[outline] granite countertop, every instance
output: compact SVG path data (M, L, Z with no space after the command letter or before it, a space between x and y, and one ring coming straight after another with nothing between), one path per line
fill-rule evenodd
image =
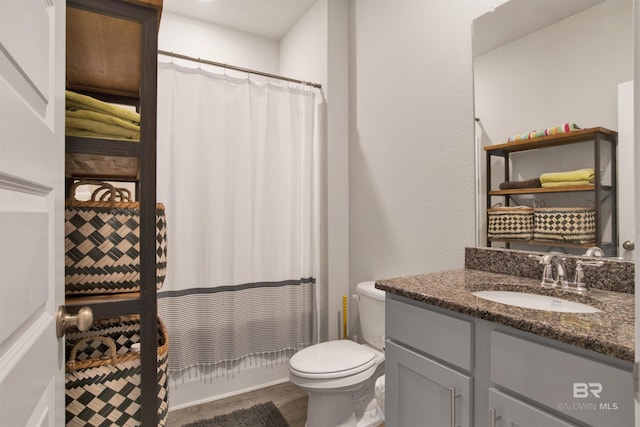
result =
M635 301L634 294L596 289L590 289L585 296L557 289L542 288L536 279L465 268L463 269L376 281L376 287L390 293L525 331L538 335L628 361L634 362L634 323ZM541 293L591 305L599 308L603 312L584 314L554 312L522 308L489 301L471 294L480 290L515 290L534 293Z

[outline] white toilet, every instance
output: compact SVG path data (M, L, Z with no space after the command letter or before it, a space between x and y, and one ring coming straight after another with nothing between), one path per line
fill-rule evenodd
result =
M289 360L289 377L291 382L309 393L306 427L372 427L380 425L383 420L379 412L385 408L377 408L375 396L375 382L384 372L384 352L385 312L384 308L385 292L374 287L375 281L359 283L357 287L359 313L363 337L366 343L361 344L348 340L334 340L313 345L298 352Z

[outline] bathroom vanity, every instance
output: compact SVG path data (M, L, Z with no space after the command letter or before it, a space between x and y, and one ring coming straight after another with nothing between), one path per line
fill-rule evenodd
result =
M528 277L539 273L537 264L521 251L467 248L467 269L377 281L375 286L386 291L386 426L462 426L489 427L510 425L529 426L631 426L634 422L632 363L634 355L634 295L629 293L597 288L616 285L608 274L613 271L624 284L633 273L633 263L611 263L609 273L600 270L600 278L609 277L607 284L594 282L592 273L588 295L558 294L567 291L547 290L542 292L596 307L601 312L584 314L534 310L494 302L475 296L471 292L490 289L517 290L538 293L541 280ZM478 255L489 259L484 270L470 268L478 259L471 259ZM520 266L508 274L495 273L514 262Z

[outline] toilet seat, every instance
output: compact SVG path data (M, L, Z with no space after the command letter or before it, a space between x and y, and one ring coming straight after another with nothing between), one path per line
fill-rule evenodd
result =
M289 362L290 371L294 374L302 378L313 379L328 379L345 377L357 374L370 368L376 364L376 356L374 352L368 348L362 345L349 340L334 340L313 345L304 349L292 356Z

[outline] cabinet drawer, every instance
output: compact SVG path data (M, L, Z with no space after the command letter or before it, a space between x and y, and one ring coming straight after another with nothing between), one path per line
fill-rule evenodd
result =
M402 342L448 363L452 364L468 371L472 370L472 326L470 322L406 303L386 298L386 334L388 338Z
M500 386L516 392L541 404L592 425L633 425L634 413L632 375L631 371L605 363L599 360L567 352L493 330L491 334L490 377L491 381Z
M568 427L576 427L576 424L569 423L551 414L508 395L502 393L492 387L489 391L489 407L495 411L494 415L489 414L490 420L490 426L495 425L495 427L520 426ZM492 420L495 424L491 424Z

